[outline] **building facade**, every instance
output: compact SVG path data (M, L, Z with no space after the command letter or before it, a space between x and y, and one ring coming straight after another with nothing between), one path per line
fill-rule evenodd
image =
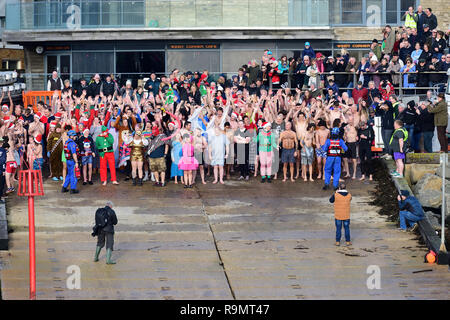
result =
M313 48L327 55L336 53L344 48L357 57L367 52L372 39L382 40L382 27L387 24L394 26L402 25L401 17L408 7L421 5L432 8L438 19L440 29L445 31L449 28L450 1L445 0L216 0L23 0L7 0L4 39L9 43L23 46L26 70L25 74L28 88L42 90L50 73L55 70L75 84L81 77L91 77L93 73L107 74L113 73L123 80L144 78L149 72L166 73L177 67L180 71L200 71L207 68L212 74L235 73L238 68L252 59L260 59L263 49L271 49L277 58L284 54L295 57L300 55L306 41L310 42Z

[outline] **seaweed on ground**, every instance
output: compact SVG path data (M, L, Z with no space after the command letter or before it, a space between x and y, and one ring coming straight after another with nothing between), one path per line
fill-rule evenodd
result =
M380 208L378 212L380 215L384 215L388 216L388 221L398 221L399 208L397 198L398 192L393 181L392 181L387 168L383 165L382 160L377 159L373 160L374 170L374 179L377 183L374 195L374 199L371 204Z

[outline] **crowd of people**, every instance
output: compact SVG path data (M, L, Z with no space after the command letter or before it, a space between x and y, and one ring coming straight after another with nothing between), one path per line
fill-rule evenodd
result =
M398 78L404 76L403 87L428 86L445 83L447 76L443 73L423 73L427 71L447 71L450 66L450 56L444 34L420 20L412 10L412 23L395 31L389 26L384 27L383 41L374 40L369 52L359 62L345 51L325 59L320 52L316 53L307 41L299 60L282 56L278 61L270 50L265 50L261 58L239 68L237 74L229 79L223 73L215 82L207 70L199 72L173 70L169 75L158 76L153 72L143 86L133 89L131 80L120 86L111 74L104 79L97 74L89 82L83 79L73 88L68 80L62 81L56 70L48 82L48 90L55 91L49 104L41 101L35 106L9 103L2 106L0 134L4 143L0 149L1 193L15 191L17 168L48 169L49 178L62 184L62 192L78 193L77 182L92 186L95 174L100 173L101 184L107 185L109 168L111 184L119 184L117 170L135 187L151 180L155 186L164 187L169 179L190 189L197 180L206 185L209 176L213 176L213 184L222 183L237 171L238 180L247 180L260 174L262 184L279 178L284 182L300 179L304 181L324 180L324 189L331 187L331 179L336 190L341 179L372 179L375 117L380 117L384 156L393 156L397 164L396 176L402 176L405 152L432 152L431 141L436 128L442 152L447 152L447 107L443 93L434 98L431 90L419 104L413 101L402 103L397 94ZM357 83L353 84L353 74L357 74ZM361 174L356 170L359 163Z

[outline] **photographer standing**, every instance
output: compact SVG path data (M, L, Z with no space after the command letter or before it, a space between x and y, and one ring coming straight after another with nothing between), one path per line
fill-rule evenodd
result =
M100 208L96 211L95 218L95 225L94 229L93 236L98 236L97 244L94 261L95 262L99 261L98 258L101 250L105 245L105 239L106 241L106 264L115 264L116 262L112 261L111 258L114 242L114 225L116 225L118 221L115 212L112 208L114 204L110 201L107 201L105 208Z

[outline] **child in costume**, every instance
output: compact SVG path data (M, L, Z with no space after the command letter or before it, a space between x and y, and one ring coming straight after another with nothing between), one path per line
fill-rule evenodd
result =
M321 147L323 151L327 152L327 156L325 164L325 184L322 190L327 190L329 187L331 176L333 170L333 182L334 190L338 189L339 182L341 171L341 159L344 153L348 149L344 141L340 137L340 129L339 127L332 128L330 138L326 140L325 144Z
M263 122L263 130L261 130L255 138L256 142L259 143L259 148L260 170L262 178L261 182L263 183L266 182L271 183L272 166L273 150L278 147L277 140L275 136L271 131L271 124L267 122Z
M178 164L178 168L184 172L184 178L185 188L192 188L193 180L193 171L197 170L199 164L197 160L194 156L194 147L192 143L192 137L188 134L183 134L183 140L182 153L183 155Z
M180 182L184 184L184 180L183 176L184 174L183 170L178 167L182 154L181 136L182 135L178 134L177 135L172 143L171 157L172 161L171 168L171 178L175 178L175 184L178 184L178 177L182 178Z
M50 161L53 178L51 179L54 181L63 180L62 174L63 170L63 166L61 156L63 152L63 145L64 147L63 137L61 133L61 126L58 122L55 127L55 131L50 133L47 139L47 155Z
M93 185L92 179L92 175L93 159L95 156L95 145L92 137L91 137L89 129L84 129L83 135L79 137L77 141L78 147L80 151L81 161L83 169L83 179L84 177L83 185L90 184L88 185Z

